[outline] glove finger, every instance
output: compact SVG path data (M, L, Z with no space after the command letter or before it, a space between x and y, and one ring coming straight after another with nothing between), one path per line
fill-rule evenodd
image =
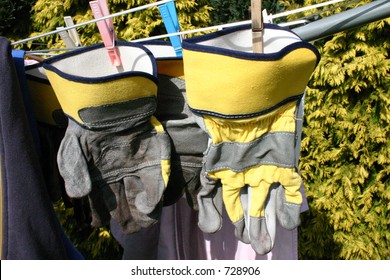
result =
M156 168L156 166L142 168L142 169L137 171L137 176L131 176L124 178L125 186L126 193L128 197L134 197L134 204L137 210L142 213L148 214L152 213L158 204L162 201L162 197L165 187L164 181L161 177L161 170L159 164Z
M276 208L278 220L283 228L291 230L299 226L300 222L300 216L302 201L302 195L300 189L302 182L300 175L296 171L292 169L288 169L284 171L285 176L281 176L280 183L282 184L277 189L277 208Z
M277 215L279 222L283 228L290 230L294 229L300 225L300 222L301 204L292 203L287 201L286 200L286 192L284 187L283 186L279 186L277 190Z
M156 132L157 132L156 137L158 141L158 146L160 149L159 157L161 165L161 175L164 181L164 187L166 187L168 183L168 181L170 174L170 168L171 148L171 144L170 139L168 135L165 131L163 126L162 125L157 119L156 117L152 116L151 115L150 121L154 128Z
M174 129L168 125L167 130L172 140L171 152L171 172L166 190L164 192L164 206L172 205L180 199L185 192L187 200L190 207L196 211L198 210L197 197L200 186L200 175L202 168L203 151L206 149L206 145L201 145L199 142L203 144L207 143L207 138L201 137L195 133L191 132L191 128L187 131L188 127L183 124L183 122L176 122L177 125L182 124L181 130L184 131L191 135L183 135L183 132L181 134L172 132ZM178 130L178 126L174 128ZM188 147L186 151L184 147Z
M242 207L244 214L244 218L239 220L239 221L232 224L235 226L235 235L238 239L247 244L251 243L250 242L249 231L249 226L248 228L249 222L249 211L248 206L249 208L248 198L249 200L248 191L251 189L246 186L240 189L240 199L242 206Z
M199 192L201 184L200 181L201 166L198 166L195 164L184 162L172 162L171 165L171 172L167 187L164 193L164 197L163 201L165 207L176 203L185 193L187 201L189 205L193 210L198 211L199 209L197 199L197 195Z
M200 210L199 209L199 206L197 200L197 196L201 187L200 176L202 168L199 166L195 166L190 167L185 166L183 169L183 175L186 181L185 191L186 195L187 202L192 209L196 211Z
M147 228L155 224L160 220L162 209L162 201L156 204L152 210L148 213L145 213L139 210L136 204L137 195L136 192L128 192L129 188L127 188L128 184L128 180L126 180L130 178L124 178L125 191L126 190L125 198L127 202L127 206L130 212L132 223L139 229L143 228ZM134 231L128 230L127 233L135 232ZM132 185L134 182L132 179ZM132 225L129 224L128 227Z
M198 220L198 225L201 230L206 233L214 233L220 230L222 226L222 212L223 208L222 195L222 190L221 186L217 180L213 180L207 177L203 174L201 174L200 179L202 186L198 194L197 199L199 207Z
M66 191L69 196L75 198L80 198L87 195L91 190L92 186L87 164L80 145L79 139L73 131L71 123L70 124L62 141L59 148L57 159L58 166L60 173L64 180L65 184Z
M235 234L237 238L246 243L249 243L248 231L247 227L248 225L245 220L244 210L246 211L248 206L247 199L241 199L248 196L245 195L246 190L245 177L244 173L239 172L235 172L227 169L228 170L221 170L214 173L221 179L222 186L223 200L228 215L230 219L235 227Z
M153 115L150 120L151 123L156 132L155 136L145 140L142 144L147 152L145 159L144 157L143 167L137 171L140 180L135 183L142 183L143 187L143 191L139 192L136 198L135 204L138 210L146 214L151 213L155 208L157 204L161 203L163 193L167 186L171 170L170 161L170 155L171 153L169 136L166 134L162 125ZM131 184L131 180L127 178L127 184ZM130 189L127 186L126 189Z
M88 196L89 207L91 212L91 226L96 228L108 225L109 221L111 217L110 213L103 198L104 198L99 188L94 187L91 191ZM107 199L110 199L108 195Z
M171 171L170 176L168 182L167 188L164 190L163 199L164 206L169 206L174 204L181 198L184 193L184 188L186 184L186 181L182 167L179 162L171 162Z
M275 200L272 194L269 191L270 185L262 179L257 187L250 187L250 207L249 230L250 242L252 247L257 253L262 255L266 254L271 251L274 245L275 232L273 229L273 236L270 235L269 228L275 228L276 214L272 211L272 207L268 207L267 212L265 210L266 201L271 202Z
M139 212L136 208L134 202L136 196L128 197L122 184L122 182L117 182L109 185L107 184L102 184L97 187L94 187L88 196L92 219L91 226L96 227L108 226L111 219L115 220L118 226L124 234L129 234L140 231L141 229L156 223L156 219Z

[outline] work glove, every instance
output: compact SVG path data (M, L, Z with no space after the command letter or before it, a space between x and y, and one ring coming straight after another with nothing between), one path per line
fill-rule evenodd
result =
M207 149L208 136L199 126L194 119L191 111L188 106L186 95L185 81L182 57L177 57L174 50L169 42L163 42L149 41L143 45L151 50L157 61L159 82L158 93L158 103L157 110L155 115L163 125L171 140L171 172L167 188L164 193L164 206L168 206L174 204L185 194L189 205L193 210L198 210L197 199L197 195L200 188L200 174L202 167L203 152Z
M267 24L263 34L265 50L263 54L251 53L251 30L246 26L229 29L183 41L183 53L188 102L201 128L207 132L210 144L204 155L203 171L201 178L203 185L198 197L199 209L199 226L202 231L210 233L218 231L222 225L222 206L224 206L229 217L235 227L235 234L238 239L251 245L258 254L265 254L271 251L274 245L275 238L276 218L284 229L295 229L300 223L300 210L302 202L301 188L303 183L297 167L297 141L300 131L297 130L297 108L302 100L306 85L319 59L318 51L290 31Z
M100 44L74 51L46 61L44 68L65 114L69 117L69 123L58 153L58 163L61 174L65 181L65 187L69 196L79 198L87 196L89 200L92 214L92 226L97 227L109 224L111 216L126 235L133 233L158 222L161 213L163 193L167 185L170 171L170 146L169 139L160 122L154 117L157 101L157 76L155 60L148 50L137 44L117 42L117 47L121 57L122 65L118 67L113 66L108 59L106 49Z

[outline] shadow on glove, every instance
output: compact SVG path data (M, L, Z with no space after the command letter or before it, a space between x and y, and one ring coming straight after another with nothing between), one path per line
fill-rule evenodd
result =
M156 115L162 123L170 138L171 142L171 172L167 188L164 194L164 205L167 206L175 203L185 194L190 207L196 210L198 209L196 197L200 187L200 174L202 167L203 152L207 149L207 135L197 124L192 116L192 114L188 107L185 97L185 83L183 79L160 75L159 80L158 108Z
M191 111L188 106L186 94L184 71L182 58L176 56L174 50L169 42L153 41L145 43L145 46L152 51L157 60L159 84L158 91L158 102L156 116L164 127L171 140L171 172L167 188L164 193L164 206L168 206L175 203L185 194L189 205L193 210L198 210L197 199L197 194L200 188L200 174L202 167L203 152L207 149L208 136L199 126L196 122Z

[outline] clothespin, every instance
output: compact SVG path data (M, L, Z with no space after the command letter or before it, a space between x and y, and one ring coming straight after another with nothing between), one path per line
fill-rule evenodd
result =
M59 34L60 36L64 42L67 48L72 48L79 47L82 45L77 32L76 29L60 30L65 28L63 27L57 27L56 30L59 30ZM65 16L64 19L66 26L69 27L74 26L74 22L70 16Z
M115 46L116 36L113 23L111 17L97 22L98 28L103 40L106 49L107 49L112 65L117 66L121 66L122 63L120 58L119 49ZM98 0L96 1L89 1L90 5L95 18L96 19L101 18L110 14L109 11L106 0Z
M256 53L262 53L263 51L263 23L261 7L261 0L251 0L251 7L252 29L252 40L253 52Z
M262 15L263 23L268 23L272 24L273 22L272 14L268 14L267 10L265 8L262 12Z
M56 30L59 30L58 34L59 34L61 38L64 42L67 48L75 48L76 46L74 42L70 36L69 35L68 31L64 30L60 30L65 28L63 27L57 27Z
M165 27L168 33L175 33L180 31L180 26L177 15L175 3L172 1L158 6L159 10L164 22ZM177 56L180 57L182 56L182 43L181 38L178 34L177 36L170 36L169 38Z
M82 46L79 36L76 29L74 27L73 29L69 29L68 32L69 36L74 43L76 47L78 47ZM74 26L74 24L73 20L71 16L66 16L64 17L65 25L68 27Z

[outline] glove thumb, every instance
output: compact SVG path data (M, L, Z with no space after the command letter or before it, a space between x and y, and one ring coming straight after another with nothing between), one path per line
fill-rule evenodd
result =
M65 184L65 188L68 195L73 198L80 198L88 195L91 191L92 186L86 160L82 152L78 138L76 135L67 133L64 137L59 148L57 156L57 161L60 173L64 180Z
M220 230L222 226L222 213L223 207L222 194L222 190L221 186L218 181L210 179L203 174L201 174L200 177L202 187L198 194L197 198L198 202L199 209L198 218L198 225L200 229L204 232L209 233L214 233Z

